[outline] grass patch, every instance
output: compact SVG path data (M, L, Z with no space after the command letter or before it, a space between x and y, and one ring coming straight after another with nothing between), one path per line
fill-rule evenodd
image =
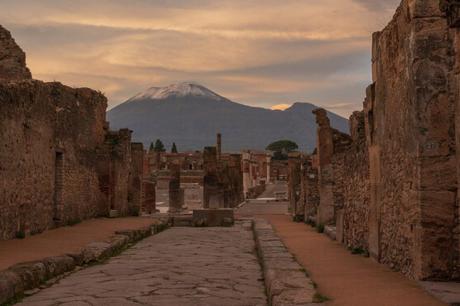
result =
M77 218L72 218L74 219L70 219L68 222L68 226L74 226L82 222L81 219Z
M26 235L24 231L22 230L18 231L15 234L16 239L25 239Z
M313 298L313 303L322 303L326 302L330 300L331 299L319 293L315 293L314 297Z
M306 218L305 222L306 224L311 226L314 227L316 226L315 222L309 218Z
M304 273L308 278L309 276L309 274L307 270L303 267L302 266L299 270L299 271Z
M298 223L304 222L304 216L299 215L295 215L294 217L293 215L293 222L297 222Z
M362 255L366 257L369 257L369 252L366 250L360 247L354 247L350 248L350 250L353 255Z
M320 233L324 233L325 226L322 224L318 224L316 227L317 232Z

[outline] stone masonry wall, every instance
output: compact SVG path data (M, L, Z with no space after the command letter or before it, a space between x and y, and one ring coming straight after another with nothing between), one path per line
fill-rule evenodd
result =
M312 156L308 156L303 159L302 163L301 184L301 197L304 198L300 200L304 203L305 210L304 215L304 221L308 222L312 220L316 220L316 216L320 199L318 187L318 173L317 169L313 165Z
M368 245L367 241L368 235L368 219L370 195L369 178L369 167L368 148L366 142L364 112L355 112L350 118L350 127L352 139L352 144L347 152L344 156L344 188L343 193L344 203L343 210L337 214L337 240L344 243L347 247L368 250Z
M0 83L0 127L2 134L0 141L0 239L11 239L18 233L38 233L57 224L68 224L104 213L103 197L99 189L95 157L97 145L104 142L104 129L106 101L105 97L98 93L89 89L73 89L57 83L46 83L32 80L14 83Z
M28 79L31 79L32 77L30 70L26 67L26 58L25 54L22 50L16 43L12 37L10 32L5 29L0 25L0 80L16 81Z
M370 210L370 218L379 220L379 224L370 224L370 250L381 261L415 278L451 278L456 269L455 265L458 249L453 236L455 226L457 181L455 170L456 159L454 142L455 114L454 92L452 86L453 46L446 20L439 10L439 1L433 0L403 1L391 23L381 32L374 34L373 59L373 77L375 85L370 88L366 106L369 125L370 151L371 194L376 195ZM378 243L378 248L372 247Z
M0 131L0 215L0 239L9 239L26 235L39 233L50 228L77 223L84 219L109 215L111 209L116 209L120 215L132 214L129 205L137 208L140 204L140 182L137 182L134 175L142 176L142 158L135 149L131 152L131 131L109 132L105 119L107 100L101 93L87 88L74 89L58 83L46 83L31 79L31 74L25 64L25 54L14 41L8 31L0 27ZM129 190L137 193L133 199L129 200ZM132 164L132 156L140 163Z
M367 88L363 112L355 112L351 118L351 141L347 144L346 137L338 143L323 110L316 110L318 129L318 159L320 203L318 209L319 221L325 224L335 208L334 220L337 227L337 239L351 247L369 250L370 255L390 267L416 279L435 279L440 280L459 279L459 225L457 200L458 196L458 125L455 120L458 116L459 69L458 60L458 27L460 23L460 5L453 1L423 0L403 0L393 19L384 30L373 35L372 73L374 83Z

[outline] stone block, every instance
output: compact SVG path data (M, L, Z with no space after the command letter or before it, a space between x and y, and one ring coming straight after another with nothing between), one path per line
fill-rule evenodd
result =
M203 226L213 227L226 226L232 226L234 223L234 213L233 209L201 209L197 210L194 210L192 220L193 225L198 227Z
M336 232L336 228L335 226L331 226L329 225L324 227L324 234L330 238L330 239L335 240L336 240L337 235Z
M0 305L5 304L16 296L21 294L24 290L23 284L20 277L15 273L11 271L4 271L0 273Z

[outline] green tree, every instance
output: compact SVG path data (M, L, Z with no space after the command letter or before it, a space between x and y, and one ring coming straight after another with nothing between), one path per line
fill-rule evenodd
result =
M150 144L149 150L150 152L154 150L154 145L152 141Z
M173 142L172 149L171 148L171 153L178 153L177 147L175 143L176 142Z
M274 142L267 146L266 150L272 151L273 153L273 159L278 160L284 160L288 159L288 153L289 153L298 149L298 145L294 142L289 140L281 140Z
M165 146L164 145L160 139L157 139L154 146L154 151L157 152L166 152Z

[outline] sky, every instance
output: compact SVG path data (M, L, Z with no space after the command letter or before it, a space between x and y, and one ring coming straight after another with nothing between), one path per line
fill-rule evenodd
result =
M161 0L0 0L0 24L7 28L27 54L27 63L35 78L47 81L59 81L69 86L94 88L107 94L110 109L151 86L164 86L180 82L197 82L236 102L254 106L283 109L295 102L309 102L347 117L355 110L361 110L366 86L371 82L371 33L383 28L390 20L400 0Z

